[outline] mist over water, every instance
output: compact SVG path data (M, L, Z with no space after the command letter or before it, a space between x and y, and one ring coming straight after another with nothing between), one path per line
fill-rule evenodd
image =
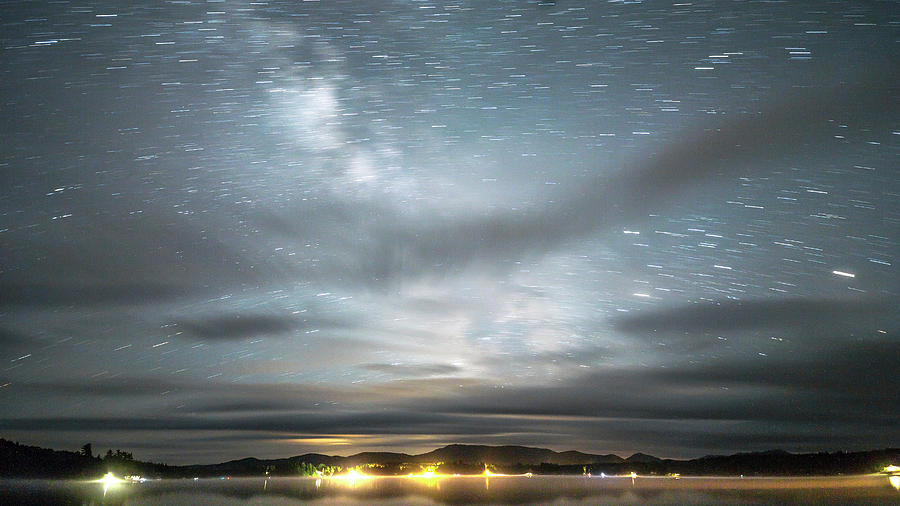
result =
M144 483L128 483L104 487L102 483L80 481L20 480L0 481L0 504L127 505L210 505L223 506L312 504L319 505L365 505L550 504L693 504L697 505L794 504L896 504L900 494L886 476L864 476L796 478L703 478L623 477L539 476L445 477L429 479L398 477L366 478L353 481L334 479L296 478L257 478L149 481Z

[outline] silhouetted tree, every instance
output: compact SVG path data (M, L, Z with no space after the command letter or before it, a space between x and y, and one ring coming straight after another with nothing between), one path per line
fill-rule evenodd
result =
M342 470L340 466L331 466L323 464L319 464L318 466L306 462L302 462L296 466L297 471L300 476L323 476L328 477L338 473Z
M92 447L91 443L87 443L83 445L82 450L82 454L87 457L93 457L92 451Z
M300 476L316 476L316 469L315 465L305 462L301 462L297 467L297 471Z
M130 452L126 452L119 449L117 449L114 455L114 457L120 460L125 461L130 461L134 460L133 458L133 454Z

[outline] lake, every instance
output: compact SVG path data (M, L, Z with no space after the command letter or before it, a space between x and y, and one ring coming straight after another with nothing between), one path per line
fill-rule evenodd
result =
M900 503L899 482L880 475L795 478L696 478L624 477L538 476L445 477L427 478L390 477L356 479L274 478L257 478L164 480L106 485L97 482L45 480L0 480L0 504L21 505L192 505L247 506L311 504L316 505L384 505L539 504L543 505L594 504L640 504L663 505L834 504L875 505Z

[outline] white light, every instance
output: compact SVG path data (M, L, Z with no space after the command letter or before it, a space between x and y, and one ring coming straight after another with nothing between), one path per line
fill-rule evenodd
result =
M855 278L855 274L847 272L835 270L832 273L838 276L850 278Z
M111 485L121 483L125 481L115 476L114 476L112 472L107 472L103 477L95 481L107 485Z
M116 477L110 472L108 472L100 479L95 481L103 484L103 493L105 497L110 487L123 482L124 481Z

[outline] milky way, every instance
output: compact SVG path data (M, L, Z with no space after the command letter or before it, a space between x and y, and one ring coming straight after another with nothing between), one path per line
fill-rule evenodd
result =
M629 455L637 450L671 458L776 448L804 451L887 447L898 443L900 187L897 65L900 7L897 2L675 2L342 0L114 2L6 2L0 32L0 437L57 448L121 447L144 459L180 463L384 449L422 452L447 443L517 444Z

